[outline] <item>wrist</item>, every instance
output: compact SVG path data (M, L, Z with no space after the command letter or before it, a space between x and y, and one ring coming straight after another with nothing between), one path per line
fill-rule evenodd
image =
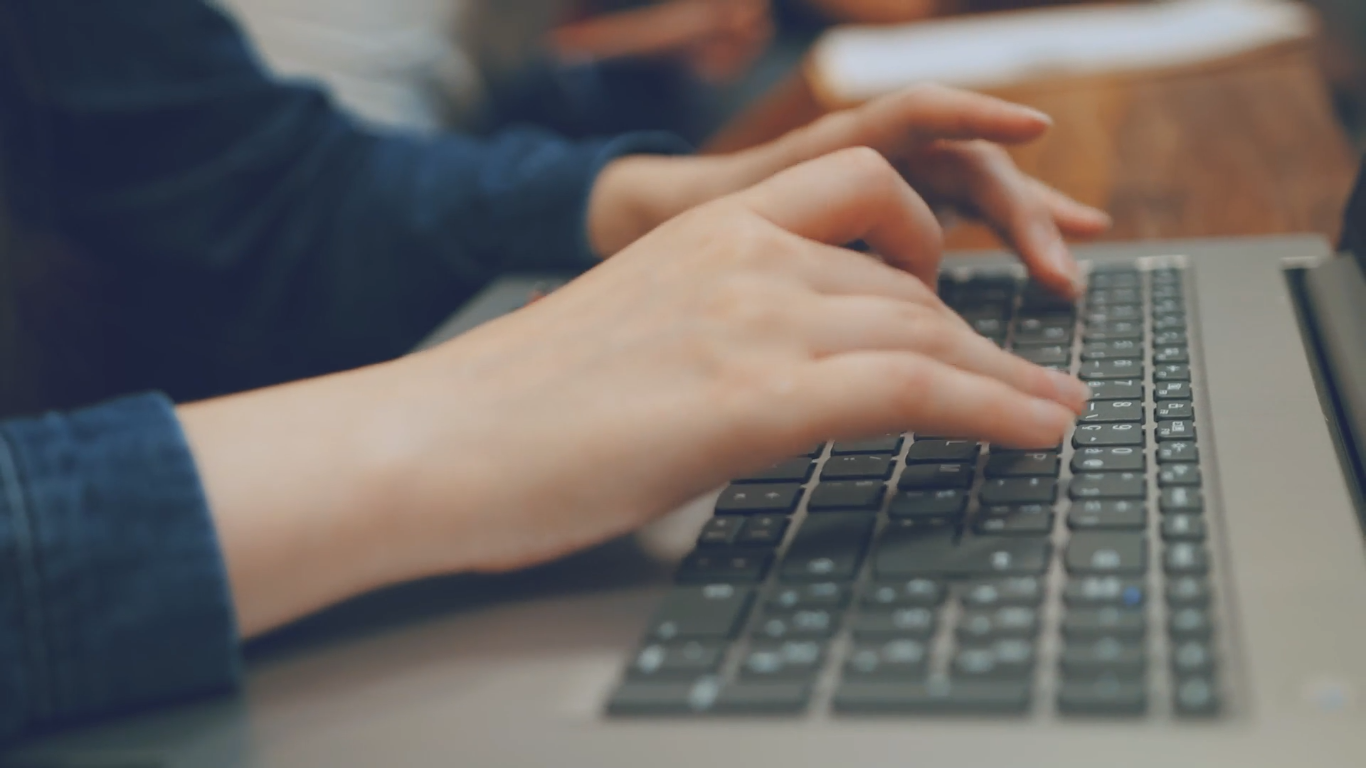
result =
M620 158L608 164L599 175L590 198L588 228L590 243L601 259L611 256L661 224L689 209L741 187L738 170L732 157L633 155Z

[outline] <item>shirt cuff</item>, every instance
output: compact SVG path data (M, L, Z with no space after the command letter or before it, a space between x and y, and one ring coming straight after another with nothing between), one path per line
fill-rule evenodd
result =
M76 412L7 422L0 426L0 609L8 614L0 625L0 640L18 654L0 660L0 668L9 670L0 684L0 701L15 703L0 730L25 730L226 689L241 678L239 645L224 563L194 461L170 401L161 395L141 395Z

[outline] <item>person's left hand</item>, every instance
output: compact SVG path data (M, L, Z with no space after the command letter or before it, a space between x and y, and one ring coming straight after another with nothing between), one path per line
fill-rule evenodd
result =
M600 255L610 255L668 219L700 203L752 185L788 167L851 146L871 146L893 162L913 186L932 206L951 208L984 219L1021 257L1035 278L1069 297L1078 291L1080 276L1063 237L1084 238L1102 234L1110 225L1109 215L1071 199L1019 170L1001 146L1035 141L1051 127L1051 119L1036 110L990 97L933 85L920 85L849 110L834 113L767 144L731 155L680 157L631 156L610 164L598 179L590 204L588 225L591 240Z

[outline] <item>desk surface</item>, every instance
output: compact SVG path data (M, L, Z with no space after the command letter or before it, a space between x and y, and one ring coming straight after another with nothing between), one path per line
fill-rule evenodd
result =
M1106 238L1123 240L1314 232L1335 240L1358 160L1334 116L1325 86L1309 50L1293 48L1194 71L1149 77L1101 78L1015 88L996 94L1042 109L1055 117L1056 126L1044 140L1013 152L1022 168L1081 200L1111 212L1116 225ZM716 137L709 150L733 149L762 141L815 118L824 111L804 78L795 76ZM949 235L952 248L988 247L996 242L984 228L960 227Z

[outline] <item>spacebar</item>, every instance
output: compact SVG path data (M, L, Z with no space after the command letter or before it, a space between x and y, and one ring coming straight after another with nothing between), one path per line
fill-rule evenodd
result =
M1047 570L1052 546L1047 540L972 536L955 543L949 536L928 536L899 531L890 531L879 543L874 559L874 573L881 578L898 578L928 576L956 577L1040 575Z

